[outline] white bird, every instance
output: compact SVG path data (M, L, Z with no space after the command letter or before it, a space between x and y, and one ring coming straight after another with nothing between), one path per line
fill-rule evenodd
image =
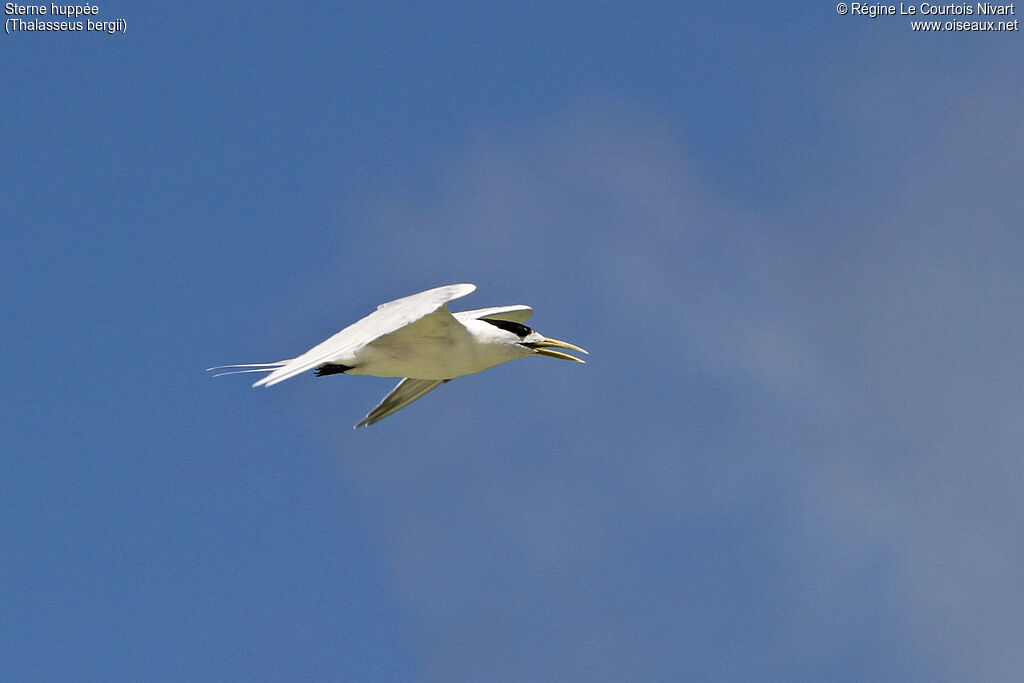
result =
M431 289L382 304L373 312L295 358L269 363L218 366L208 370L228 370L217 375L253 372L270 372L252 386L271 386L314 368L318 377L338 373L404 378L355 428L370 425L388 416L453 378L475 373L514 359L540 355L580 362L584 360L553 349L560 348L586 353L584 349L569 343L545 337L523 324L533 313L525 304L449 313L447 303L471 293L477 288L472 284L456 284Z

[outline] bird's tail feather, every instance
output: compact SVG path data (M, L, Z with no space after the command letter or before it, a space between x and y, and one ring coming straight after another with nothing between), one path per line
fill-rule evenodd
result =
M223 371L217 372L212 376L217 377L225 375L250 373L259 372L270 372L279 368L288 363L290 359L271 363L238 364L210 367L206 371Z

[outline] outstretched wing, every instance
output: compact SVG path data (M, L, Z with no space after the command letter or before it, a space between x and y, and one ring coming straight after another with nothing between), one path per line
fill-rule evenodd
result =
M532 308L526 305L513 305L511 306L495 307L471 310L454 313L453 315L457 320L462 321L476 319L487 319L502 320L519 323L524 323L532 314Z
M354 427L357 428L374 424L420 398L450 379L440 380L403 378L395 387L368 415ZM458 312L451 315L459 322L476 319L492 319L523 323L532 315L532 308L525 305L511 305L513 306L494 307Z
M451 380L437 380L404 378L396 386L374 409L354 427L357 428L373 424L383 419L423 396L438 386Z
M471 284L457 284L435 288L382 304L371 314L347 327L296 358L291 359L252 386L271 386L328 362L341 362L359 348L383 336L394 332L414 322L439 310L450 301L471 294L477 288Z

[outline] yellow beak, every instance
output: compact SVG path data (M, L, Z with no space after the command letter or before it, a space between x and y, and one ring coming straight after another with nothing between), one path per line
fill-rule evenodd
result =
M546 338L541 341L524 343L524 345L534 349L538 354L551 357L578 362L585 363L583 360L568 354L553 350L552 347L565 349L580 352L584 354L589 354L586 350L570 343L554 339Z

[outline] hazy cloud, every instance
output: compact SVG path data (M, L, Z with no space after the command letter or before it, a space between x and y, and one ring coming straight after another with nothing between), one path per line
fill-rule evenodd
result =
M609 98L582 98L549 117L506 129L478 131L438 169L438 197L403 205L386 196L366 215L402 271L434 274L427 287L458 277L481 285L471 306L518 302L528 292L539 328L590 347L593 362L578 373L539 364L501 369L445 387L462 423L485 425L486 433L459 436L430 429L443 461L353 465L353 473L380 497L398 585L421 621L425 673L448 680L694 675L699 678L844 678L850 671L1000 679L1024 668L1020 532L1024 519L1020 496L1023 325L1019 118L1005 115L1001 94L980 87L969 107L954 102L939 117L934 149L913 158L890 157L893 181L865 202L821 178L815 196L785 196L763 213L740 205L703 181L670 123ZM436 406L404 415L412 431L447 410ZM514 411L539 437L507 423L506 401L524 391Z

